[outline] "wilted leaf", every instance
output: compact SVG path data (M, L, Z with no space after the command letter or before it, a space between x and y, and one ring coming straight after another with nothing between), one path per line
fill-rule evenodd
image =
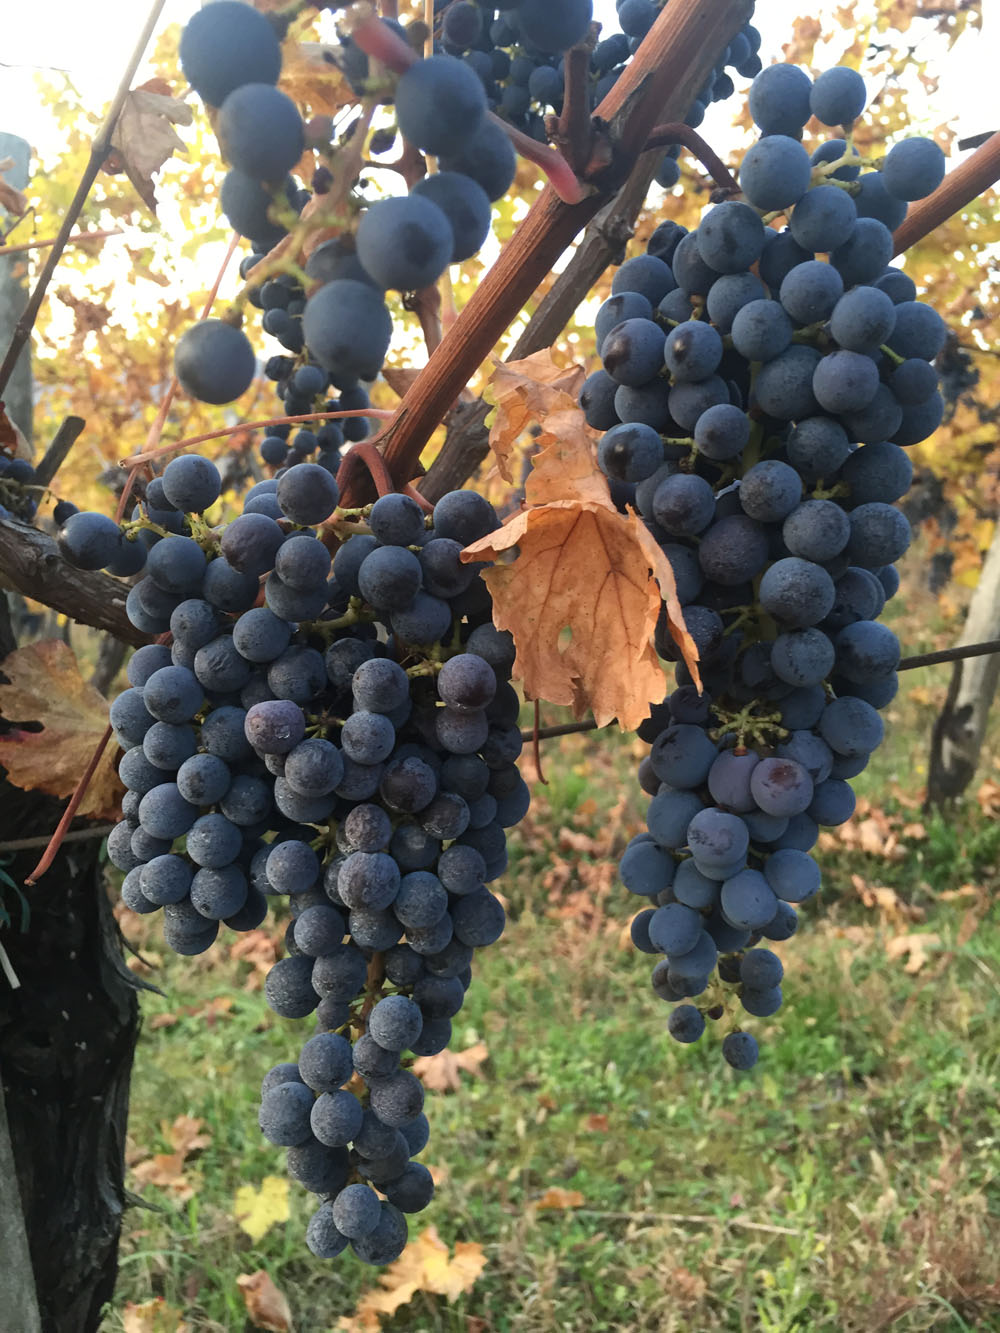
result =
M186 1157L211 1145L213 1136L203 1132L204 1120L182 1114L177 1116L171 1125L167 1126L165 1122L161 1122L161 1132L174 1149L182 1153Z
M288 1301L264 1269L251 1274L240 1274L235 1281L243 1296L249 1318L255 1327L274 1333L292 1333L293 1327L291 1311Z
M182 1312L171 1306L162 1298L154 1298L139 1304L127 1301L122 1312L122 1321L124 1333L189 1333L190 1325L183 1319Z
M112 146L116 151L121 166L151 212L156 213L156 201L152 177L175 152L185 153L185 145L173 128L174 124L190 125L194 116L191 107L169 95L168 87L162 80L154 79L128 93L112 137Z
M161 1132L174 1151L167 1153L159 1153L133 1165L133 1174L140 1184L150 1184L169 1191L181 1202L193 1196L194 1189L184 1176L184 1167L187 1160L192 1154L210 1145L212 1141L211 1135L202 1132L204 1121L185 1115L178 1115L172 1124L161 1122Z
M534 1205L537 1210L566 1210L581 1207L585 1202L585 1197L580 1191L566 1189L555 1186L550 1186Z
M524 371L538 360L544 376L566 375L542 354L499 370L498 428L511 442L526 421L538 416L537 403L546 398L552 409L540 421L539 447L524 488L528 507L462 553L466 561L493 557L517 547L517 558L484 574L493 596L495 625L512 632L518 652L514 670L529 696L572 707L579 718L590 709L600 727L616 719L624 729L633 730L646 718L650 703L661 700L665 687L662 667L652 644L662 601L667 603L670 628L695 681L699 681L696 648L685 628L670 563L635 513L620 514L612 502L606 481L597 469L583 414L570 396L548 383L536 384Z
M392 1315L421 1291L445 1296L450 1302L471 1290L487 1265L483 1248L477 1243L456 1243L453 1256L432 1225L410 1242L400 1258L379 1277L383 1290L374 1289L361 1295L354 1316L342 1318L338 1326L342 1333L366 1333L379 1327L381 1317Z
M567 369L554 364L549 349L515 362L504 363L495 359L496 370L486 394L487 400L495 404L496 412L490 428L490 444L501 476L509 483L514 479L512 460L517 440L532 424L546 425L546 418L561 410L575 410L582 420L575 401L585 377L584 368L574 365Z
M569 500L522 511L497 531L463 551L463 559L493 558L516 545L517 560L488 570L484 576L493 597L495 625L512 632L517 650L514 673L523 683L527 697L572 707L577 718L591 710L599 727L616 719L623 728L634 731L648 714L650 704L663 698L665 677L652 643L662 599L639 531L646 532L639 519L596 504Z
M916 933L896 937L886 942L886 955L891 959L897 959L909 955L904 966L904 971L909 974L917 974L929 959L933 950L942 943L937 933Z
M243 1231L256 1241L261 1239L275 1224L287 1221L290 1215L289 1204L289 1185L286 1177L266 1176L258 1189L249 1184L240 1187L234 1196L233 1216Z
M458 1090L460 1086L460 1073L464 1072L476 1076L481 1076L481 1066L488 1057L488 1049L482 1042L460 1052L445 1050L436 1055L414 1059L412 1072L431 1090L445 1092Z
M14 217L21 217L28 211L28 202L25 195L8 182L3 179L4 173L12 169L15 165L14 159L8 156L0 160L0 206Z
M0 447L8 456L31 459L35 456L33 448L21 429L8 415L3 401L0 399Z
M344 107L356 104L357 99L332 56L335 48L319 43L304 42L296 44L285 43L282 52L281 87L295 102L308 108L312 115L324 114L334 116Z
M396 395L400 398L404 397L421 372L410 368L391 366L393 367L384 366L382 370L382 376Z
M3 660L2 671L9 683L0 684L0 714L16 728L0 738L0 759L12 784L26 790L38 790L59 798L72 794L107 726L107 702L98 690L83 680L73 651L60 640L43 640L15 651ZM107 746L77 813L107 819L118 817L123 789L113 766L114 746ZM19 730L16 724L42 723L42 731Z

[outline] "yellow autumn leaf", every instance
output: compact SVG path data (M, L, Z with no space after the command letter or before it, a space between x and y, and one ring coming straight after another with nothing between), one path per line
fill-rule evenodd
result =
M585 1202L585 1196L578 1190L571 1190L556 1186L550 1186L535 1203L535 1209L540 1210L566 1210L582 1207Z
M287 1221L290 1215L289 1200L289 1183L286 1177L266 1176L258 1189L251 1184L241 1186L234 1195L233 1215L242 1230L254 1240L259 1241L274 1225Z
M474 1242L457 1242L453 1255L432 1225L410 1242L400 1259L386 1269L379 1279L382 1288L362 1293L353 1316L344 1316L337 1325L341 1333L367 1333L378 1328L382 1317L389 1317L421 1291L445 1296L450 1303L472 1288L485 1268L487 1261L482 1246Z
M10 654L4 661L4 681L0 686L0 715L11 725L0 739L0 758L10 782L25 790L38 790L63 799L72 794L107 728L107 702L102 694L82 677L73 650L61 640L40 640ZM102 818L118 818L123 788L115 770L116 747L107 746L77 813ZM25 723L41 723L41 730L26 730Z

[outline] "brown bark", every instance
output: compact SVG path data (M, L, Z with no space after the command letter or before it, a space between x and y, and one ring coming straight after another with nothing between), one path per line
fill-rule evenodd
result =
M46 534L13 520L1 520L0 525L0 574L5 585L79 622L108 632L121 641L137 646L149 642L149 637L130 623L124 608L129 585L104 573L78 570L61 557L56 542Z

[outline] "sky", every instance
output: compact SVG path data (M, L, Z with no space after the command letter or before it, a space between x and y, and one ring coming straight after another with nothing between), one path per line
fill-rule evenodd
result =
M148 12L148 0L47 0L40 11L27 4L5 5L0 63L0 131L20 135L33 144L42 162L60 151L61 141L51 116L42 105L37 86L38 76L68 75L85 104L99 111L110 101ZM923 117L911 127L914 133L927 132L946 119L957 119L960 137L997 129L996 53L1000 48L1000 0L984 0L985 24L980 39L961 43L961 54L945 54L944 43L934 35L924 37L920 52L941 80L933 98L921 90L910 106L923 109ZM765 61L780 59L795 20L803 14L831 12L834 0L758 0L754 22L762 34L761 53ZM735 143L733 127L736 99L711 107L700 132L724 155ZM210 286L225 247L205 246L200 250L198 270L189 286ZM200 0L166 0L159 26L186 21L200 5ZM835 64L847 40L842 29L831 23L831 45L817 47L817 64ZM614 0L595 0L595 17L615 31ZM164 199L159 214L169 244L171 237L171 207ZM874 4L874 0L853 0L860 16ZM140 66L136 83L149 76L149 66ZM333 15L323 15L333 40ZM102 258L110 264L114 259L111 246ZM925 32L930 25L919 24L911 32ZM741 92L747 83L737 80Z
M5 5L0 70L0 130L21 135L44 150L58 148L48 117L39 106L33 71L67 71L88 104L97 107L109 101L148 11L145 0L47 0L40 11L28 4ZM984 0L985 27L979 40L967 43L961 58L951 54L938 64L942 87L928 109L929 116L960 115L962 134L996 129L996 54L1000 47L1000 1ZM810 5L803 0L758 0L754 23L761 30L763 58L777 58L797 16L831 7L828 0ZM160 23L184 22L199 5L199 0L167 0ZM595 0L595 16L614 29L614 0ZM713 130L727 127L732 113L719 106L707 126ZM859 13L868 8L872 0L858 0Z

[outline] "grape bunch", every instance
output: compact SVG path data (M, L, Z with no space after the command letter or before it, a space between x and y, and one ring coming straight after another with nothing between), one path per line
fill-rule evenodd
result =
M546 0L509 7L468 0L436 0L436 37L444 53L460 57L481 78L490 109L519 129L543 143L547 138L545 114L561 114L564 95L563 52L586 36L592 5L574 0L560 7ZM619 29L597 42L591 54L588 85L591 111L608 95L653 24L667 0L617 0ZM687 112L686 123L694 128L701 124L709 104L732 96L735 86L727 67L750 79L761 70L759 32L748 21L721 56ZM655 177L662 188L671 188L679 179L679 145L670 146Z
M517 157L504 131L486 120L487 99L478 76L462 61L445 53L415 62L385 95L392 98L399 130L413 147L441 159L442 170L415 183L407 194L366 203L354 181L340 212L359 220L309 253L303 272L292 264L288 271L268 271L256 285L252 276L270 250L287 235L310 196L290 174L309 146L323 150L335 175L339 159L329 142L330 122L317 117L306 126L292 100L275 85L281 71L281 49L275 29L266 17L234 0L221 0L195 13L182 33L180 52L185 76L208 104L217 108L217 134L230 168L221 185L220 206L233 228L250 239L253 251L240 263L250 302L262 311L262 329L285 349L264 364L286 416L350 410L359 416L291 434L289 427L276 426L261 444L263 460L278 469L310 459L335 473L343 444L365 438L369 429L362 410L371 404L364 383L378 378L394 329L385 293L410 293L433 285L449 266L475 256L491 232L491 202L505 194L513 179ZM184 389L202 401L219 404L235 400L250 386L257 363L247 334L225 321L208 319L188 329L175 348L175 371ZM325 193L334 181L330 170L320 169L313 183ZM405 36L396 20L385 21Z
M422 1088L404 1056L442 1052L470 982L473 953L500 938L506 913L489 887L507 866L505 829L524 818L530 795L515 763L521 749L518 696L508 682L515 655L509 634L495 630L481 566L462 563L461 550L499 524L491 505L473 491L451 492L427 516L407 495L387 494L358 516L338 516L336 483L318 464L301 463L251 489L241 515L213 530L202 516L218 497L220 480L212 462L189 454L170 461L162 476L163 500L177 520L166 536L153 532L144 573L129 592L128 613L139 629L172 639L141 647L128 662L128 687L109 708L126 790L121 821L108 837L109 858L123 872L122 899L133 912L163 912L164 941L179 954L196 955L210 948L222 926L241 932L261 925L270 899L288 895L287 953L270 970L264 988L269 1006L284 1019L316 1018L316 1031L293 1062L276 1066L263 1080L259 1126L270 1142L287 1148L291 1175L321 1198L306 1235L313 1253L330 1258L349 1246L366 1262L383 1265L397 1258L406 1241L405 1214L424 1209L434 1192L428 1169L414 1160L428 1140ZM342 538L333 559L317 528L332 518Z
M811 853L821 826L839 826L854 812L850 780L862 771L884 735L881 713L897 692L898 639L877 617L899 586L895 563L907 549L911 529L897 506L914 473L905 448L927 438L942 420L943 403L933 362L945 343L945 322L917 298L913 279L892 265L893 236L911 201L930 194L944 178L944 154L930 139L904 138L877 161L862 160L848 133L866 104L864 80L850 68L831 68L814 81L794 65L773 65L758 75L750 89L750 110L763 135L745 154L738 176L743 195L714 205L691 233L669 221L656 228L646 253L622 264L595 322L602 367L586 380L580 398L589 424L602 432L598 459L619 506L634 505L670 560L705 687L699 695L683 662L676 666L676 689L653 710L639 734L652 746L638 773L650 801L646 831L631 841L620 863L623 884L652 903L635 918L632 937L640 951L664 955L652 974L655 994L675 1003L668 1029L679 1042L695 1041L710 1019L722 1019L734 991L744 1014L767 1018L781 1005L782 964L760 941L787 940L797 927L797 908L818 892L821 872ZM723 1055L738 1070L757 1061L757 1042L736 1023L723 1041ZM807 151L800 139L810 117L846 133ZM662 658L677 659L664 614L655 639Z

